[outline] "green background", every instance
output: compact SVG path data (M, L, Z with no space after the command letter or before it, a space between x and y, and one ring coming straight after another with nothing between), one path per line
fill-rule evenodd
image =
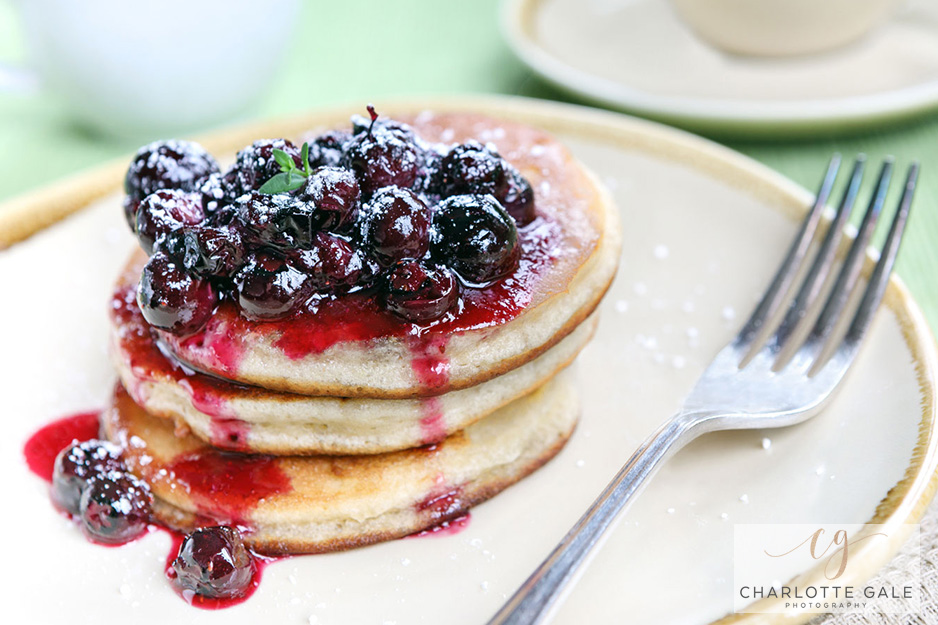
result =
M343 1L305 0L289 56L262 101L245 117L265 118L332 104L364 103L386 97L477 92L511 94L570 101L570 97L540 81L515 58L502 39L498 24L498 0L447 2L435 0ZM874 165L886 154L896 155L900 173L911 159L922 161L923 176L897 269L925 310L932 327L938 329L938 163L938 113L893 125L875 124L861 133L787 141L711 137L755 158L813 190L831 153L838 150L846 156L864 151ZM137 144L98 136L71 121L64 105L48 94L24 95L0 93L0 201L134 150ZM22 63L26 57L13 6L0 0L0 62ZM893 199L899 185L894 183Z

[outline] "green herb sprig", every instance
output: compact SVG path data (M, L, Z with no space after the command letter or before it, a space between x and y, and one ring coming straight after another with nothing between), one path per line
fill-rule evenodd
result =
M281 168L281 172L275 175L262 185L258 191L264 194L274 194L288 192L298 189L304 185L311 172L311 167L308 159L309 151L309 144L305 141L300 151L303 168L298 168L292 156L280 149L273 149L272 153L275 160Z

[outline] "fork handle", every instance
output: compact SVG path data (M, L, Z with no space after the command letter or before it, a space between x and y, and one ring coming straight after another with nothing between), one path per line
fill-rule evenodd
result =
M532 625L543 621L562 590L571 582L579 568L587 561L588 557L630 502L642 489L649 479L667 458L703 432L702 423L710 420L681 412L671 419L645 440L592 505L550 554L488 623L488 625Z

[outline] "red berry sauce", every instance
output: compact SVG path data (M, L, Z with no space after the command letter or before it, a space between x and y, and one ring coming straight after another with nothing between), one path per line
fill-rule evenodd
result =
M215 453L193 454L176 463L173 468L180 480L190 486L192 497L211 497L236 519L253 507L259 499L289 488L289 479L265 457L242 457L235 460L234 454ZM55 460L60 451L74 443L97 438L100 430L99 411L81 413L54 421L33 434L24 444L23 453L30 471L50 483ZM243 596L228 599L210 598L185 591L172 584L174 591L189 604L202 609L215 610L230 607L246 601L259 586L264 568L271 563L290 556L271 557L253 554L255 562L255 574L251 585ZM184 538L183 534L154 521L149 524L149 531L165 531L171 538L172 546L166 560L166 574L169 579L176 577L172 565ZM106 547L121 546L91 541Z
M447 434L441 401L438 397L428 397L422 401L424 414L420 422L423 445L430 445L441 442L446 438Z
M172 463L168 469L187 490L197 506L203 505L213 510L215 518L203 520L207 526L224 521L236 523L243 520L260 500L292 489L290 481L271 456L238 454L212 449L206 449L189 454ZM74 443L99 437L99 412L86 412L54 421L38 431L24 443L23 454L30 470L44 480L51 481L55 458L62 449ZM470 513L457 513L463 508L461 489L440 489L415 505L415 511L437 523L409 537L441 536L459 533L469 525ZM210 610L222 609L245 602L259 586L264 568L271 563L290 556L273 557L252 553L255 560L255 575L246 593L236 598L209 598L180 588L173 582L172 587L181 598L194 607ZM172 564L185 535L152 520L148 531L166 531L171 538L172 546L166 560L165 573L170 581L176 576ZM122 394L125 402L131 399L118 390L118 405ZM229 518L217 519L219 509ZM428 402L439 401L431 398Z
M247 515L261 500L274 495L289 492L292 488L289 477L279 467L274 457L263 455L250 455L222 452L212 448L187 455L172 463L168 469L178 482L187 487L189 496L199 509L211 510L215 522L244 522ZM217 518L220 511L227 518Z
M119 289L113 294L111 312L117 329L119 345L118 353L128 360L127 364L132 370L137 382L143 382L163 379L176 381L189 394L191 402L196 409L212 418L210 437L212 444L229 450L246 451L250 426L245 422L234 419L228 404L230 398L245 390L241 385L194 372L163 353L160 349L136 302L134 288L127 286ZM145 389L140 385L127 389L138 404L143 404Z
M428 515L433 519L441 522L447 520L452 517L463 507L461 497L461 488L457 487L452 489L438 491L430 494L423 500L417 503L415 507L418 512Z
M51 483L56 456L65 448L74 443L97 438L99 434L99 411L79 413L75 415L59 419L45 426L32 435L24 445L23 453L30 470L39 477Z
M467 511L465 514L433 526L408 536L407 538L418 538L432 536L448 536L460 533L467 528L471 520L471 514Z

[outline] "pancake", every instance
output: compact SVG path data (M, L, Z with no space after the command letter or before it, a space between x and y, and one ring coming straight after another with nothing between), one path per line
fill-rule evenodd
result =
M561 340L591 314L608 287L616 271L621 241L617 212L604 188L563 146L545 132L519 124L471 114L423 114L409 120L419 135L428 141L449 143L477 139L494 143L502 155L524 174L534 188L537 219L518 230L523 253L516 273L483 290L465 289L464 308L452 317L423 326L407 322L380 308L373 294L358 293L324 301L286 320L270 322L247 321L231 301L222 302L205 327L187 338L159 332L164 347L194 369L244 384L313 396L360 397L394 399L433 396L483 383L529 362ZM140 253L131 260L117 288L135 284L144 260Z
M552 348L525 365L480 385L430 398L384 400L364 398L313 397L241 385L187 370L159 350L130 290L122 299L115 299L112 310L111 339L112 358L123 385L139 405L152 415L173 419L178 426L217 447L237 451L284 455L317 453L338 454L371 454L435 443L540 386L560 370L568 365L591 338L598 319L595 314Z
M269 554L314 553L346 549L405 536L461 516L472 506L493 496L544 464L562 448L575 427L579 407L566 371L548 383L434 446L366 456L283 456L249 455L220 451L192 436L176 437L171 421L149 415L135 403L120 385L102 419L106 436L123 447L127 467L150 484L155 497L154 514L170 527L187 532L197 526L216 523L234 523L245 528L245 542L258 552Z

